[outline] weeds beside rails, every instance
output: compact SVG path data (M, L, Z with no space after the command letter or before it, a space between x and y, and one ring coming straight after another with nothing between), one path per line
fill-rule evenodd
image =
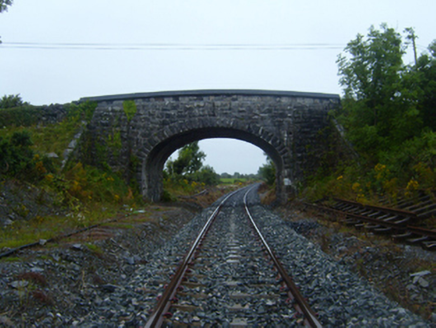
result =
M115 222L121 219L120 217L114 219L108 220L94 224L90 226L86 227L67 233L61 234L57 236L47 239L41 239L38 241L16 247L9 250L0 254L0 259L7 257L25 249L34 247L38 246L42 246L48 243L54 242L92 229L100 226L106 224ZM124 218L136 214L140 214L146 212L143 210L137 210L126 214L121 218Z

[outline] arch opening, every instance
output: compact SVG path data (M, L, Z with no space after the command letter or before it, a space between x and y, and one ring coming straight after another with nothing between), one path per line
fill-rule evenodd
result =
M157 143L147 155L143 163L141 175L141 179L143 187L143 196L152 201L159 201L163 190L162 173L166 161L175 151L187 144L197 141L213 138L226 138L235 139L247 142L263 150L272 160L276 167L276 176L277 198L283 197L284 193L283 178L291 178L284 173L285 161L282 154L279 151L272 143L259 136L249 132L238 129L217 127L211 127L209 128L203 128L193 129L172 135Z
M257 175L259 172L259 168L268 163L268 158L262 149L248 142L232 138L208 138L206 139L200 140L198 144L201 151L206 155L202 162L203 167L207 166L212 168L219 175L232 175L236 174L249 175ZM173 153L171 155L164 165L164 171L167 167L168 161L173 161L178 159L180 148Z

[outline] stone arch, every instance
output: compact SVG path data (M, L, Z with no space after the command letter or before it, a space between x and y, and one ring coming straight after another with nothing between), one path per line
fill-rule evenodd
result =
M166 126L154 134L153 138L148 138L142 146L142 154L141 158L142 164L138 173L138 180L141 181L143 196L152 201L159 201L163 190L162 176L162 172L165 162L173 152L187 144L196 141L211 138L232 138L248 142L258 147L271 157L276 167L276 175L277 197L278 201L283 201L286 197L284 179L292 180L290 169L292 160L290 153L282 143L279 137L259 126L254 124L244 124L242 120L200 118L187 121L179 122Z
M132 167L136 168L136 179L142 189L143 197L153 200L158 200L162 189L161 172L166 159L173 151L192 141L210 138L228 137L243 140L257 146L270 155L278 168L277 179L277 194L281 203L286 199L287 192L293 192L298 185L304 184L307 177L319 168L321 158L328 151L336 151L324 142L331 133L325 128L331 125L327 112L340 106L340 95L330 94L269 90L186 90L140 93L83 98L79 101L96 101L98 105L87 129L90 137L86 150L86 158L91 163L104 160L112 169L123 174L130 180ZM116 132L121 142L121 148L116 152L103 150L107 145L108 136ZM129 121L123 110L125 100L133 100L136 105L136 113Z

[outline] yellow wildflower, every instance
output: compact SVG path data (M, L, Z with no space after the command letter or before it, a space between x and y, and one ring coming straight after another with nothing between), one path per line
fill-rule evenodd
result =
M408 183L406 189L409 190L417 190L419 186L419 183L415 180L411 179Z
M352 189L356 192L360 190L363 190L361 189L360 188L360 183L357 182L352 185Z

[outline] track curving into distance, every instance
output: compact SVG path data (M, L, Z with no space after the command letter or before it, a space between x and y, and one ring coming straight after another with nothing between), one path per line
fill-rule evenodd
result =
M190 249L175 272L172 279L166 287L145 327L171 326L175 327L198 326L212 327L226 323L232 326L256 324L262 324L263 317L270 322L281 325L304 324L311 327L321 327L316 315L299 291L262 235L249 208L259 184L236 191L226 196L220 201L194 241Z

